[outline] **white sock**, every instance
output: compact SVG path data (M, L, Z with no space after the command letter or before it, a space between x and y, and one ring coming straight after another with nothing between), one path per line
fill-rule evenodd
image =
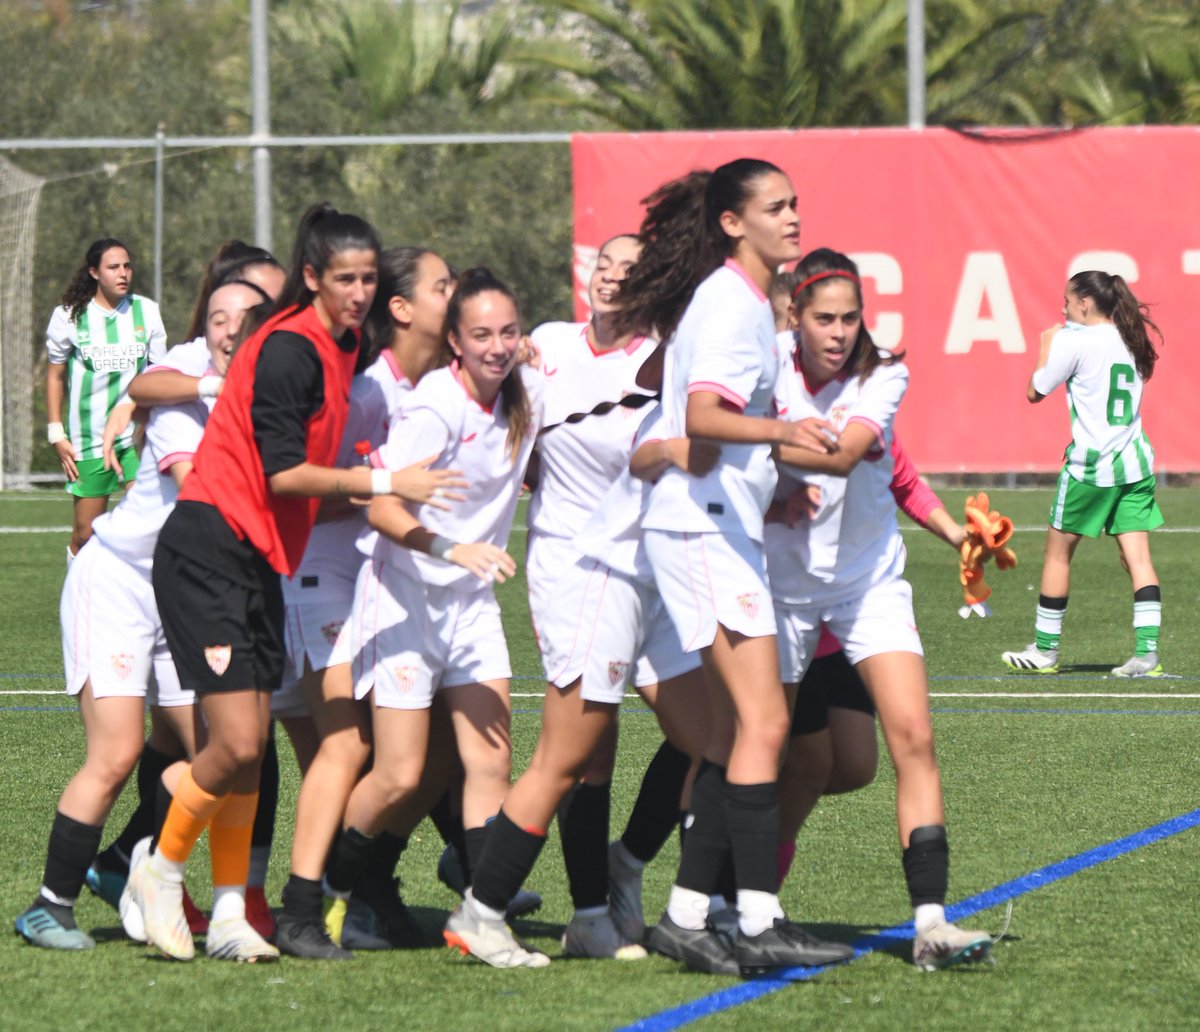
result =
M64 907L73 908L76 902L76 899L70 899L60 896L53 892L43 884L40 889L39 894L45 899L50 902Z
M152 865L155 871L162 879L183 883L186 861L177 862L169 860L155 850L147 862Z
M622 842L618 841L616 844L616 851L619 862L625 866L640 872L645 868L646 862L632 855Z
M506 917L505 913L484 904L474 897L472 891L468 888L464 896L464 902L473 908L479 915L488 920L495 921L505 921Z
M755 936L772 927L775 920L785 916L777 895L773 893L754 890L739 890L737 894L737 905L740 931L747 936Z
M671 920L681 928L697 931L704 929L709 911L709 895L673 885L670 894L667 907L667 913Z
M245 886L213 886L213 906L210 920L213 924L223 921L245 918Z
M940 923L945 922L945 913L944 906L939 904L923 904L916 906L914 913L914 926L918 933L925 931Z

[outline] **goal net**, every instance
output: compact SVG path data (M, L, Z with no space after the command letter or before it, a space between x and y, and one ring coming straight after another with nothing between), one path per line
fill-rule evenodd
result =
M22 170L0 155L0 452L2 463L0 486L22 485L28 482L32 450L34 356L32 328L32 278L38 204L44 180Z

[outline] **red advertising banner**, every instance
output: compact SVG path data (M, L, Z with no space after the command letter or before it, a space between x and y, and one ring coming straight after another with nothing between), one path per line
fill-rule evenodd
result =
M880 346L905 349L912 382L898 419L899 432L919 469L928 472L1057 471L1070 434L1063 391L1034 407L1024 399L1043 329L1061 320L1064 282L1075 272L1095 267L1124 276L1164 333L1165 345L1143 401L1143 418L1162 472L1200 471L1200 437L1187 415L1200 388L1200 354L1192 327L1200 310L1200 129L1156 127L1099 129L1041 135L998 131L979 138L945 130L828 130L578 135L573 141L577 305L586 310L585 284L598 245L615 233L638 229L642 198L667 179L743 156L763 157L789 172L798 193L804 249L830 246L853 256L863 272L866 320Z

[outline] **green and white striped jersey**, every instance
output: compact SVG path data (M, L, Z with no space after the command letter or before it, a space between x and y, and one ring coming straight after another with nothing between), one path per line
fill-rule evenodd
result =
M1072 441L1065 452L1067 473L1082 483L1102 487L1136 483L1154 472L1154 454L1139 417L1144 383L1117 328L1111 322L1086 326L1069 323L1053 337L1046 365L1032 375L1033 388L1043 396L1065 383L1072 428Z
M104 426L109 412L125 396L130 380L148 364L161 360L166 352L166 336L157 303L132 293L110 312L92 300L76 321L72 322L67 308L61 306L55 309L47 329L47 348L50 364L68 364L67 389L63 420L77 460L101 458ZM117 440L127 445L132 437L132 426Z

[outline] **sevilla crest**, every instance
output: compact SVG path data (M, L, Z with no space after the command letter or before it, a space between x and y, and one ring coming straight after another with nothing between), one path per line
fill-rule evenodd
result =
M412 690L415 684L417 672L417 666L407 665L405 666L397 666L394 670L394 675L398 689L401 693L406 694Z
M134 663L134 658L132 654L126 653L118 653L112 655L110 658L112 668L117 677L123 680L127 678L132 671Z
M608 665L608 674L611 686L616 687L624 683L629 666L629 662L619 661L610 661Z
M336 644L337 640L344 625L344 621L333 621L322 626L321 631L326 640L331 646Z
M208 666L218 676L222 676L229 667L232 656L232 645L218 645L216 646L209 646L204 649L205 658Z
M745 614L752 620L757 617L759 609L759 592L748 593L737 596L737 602Z

